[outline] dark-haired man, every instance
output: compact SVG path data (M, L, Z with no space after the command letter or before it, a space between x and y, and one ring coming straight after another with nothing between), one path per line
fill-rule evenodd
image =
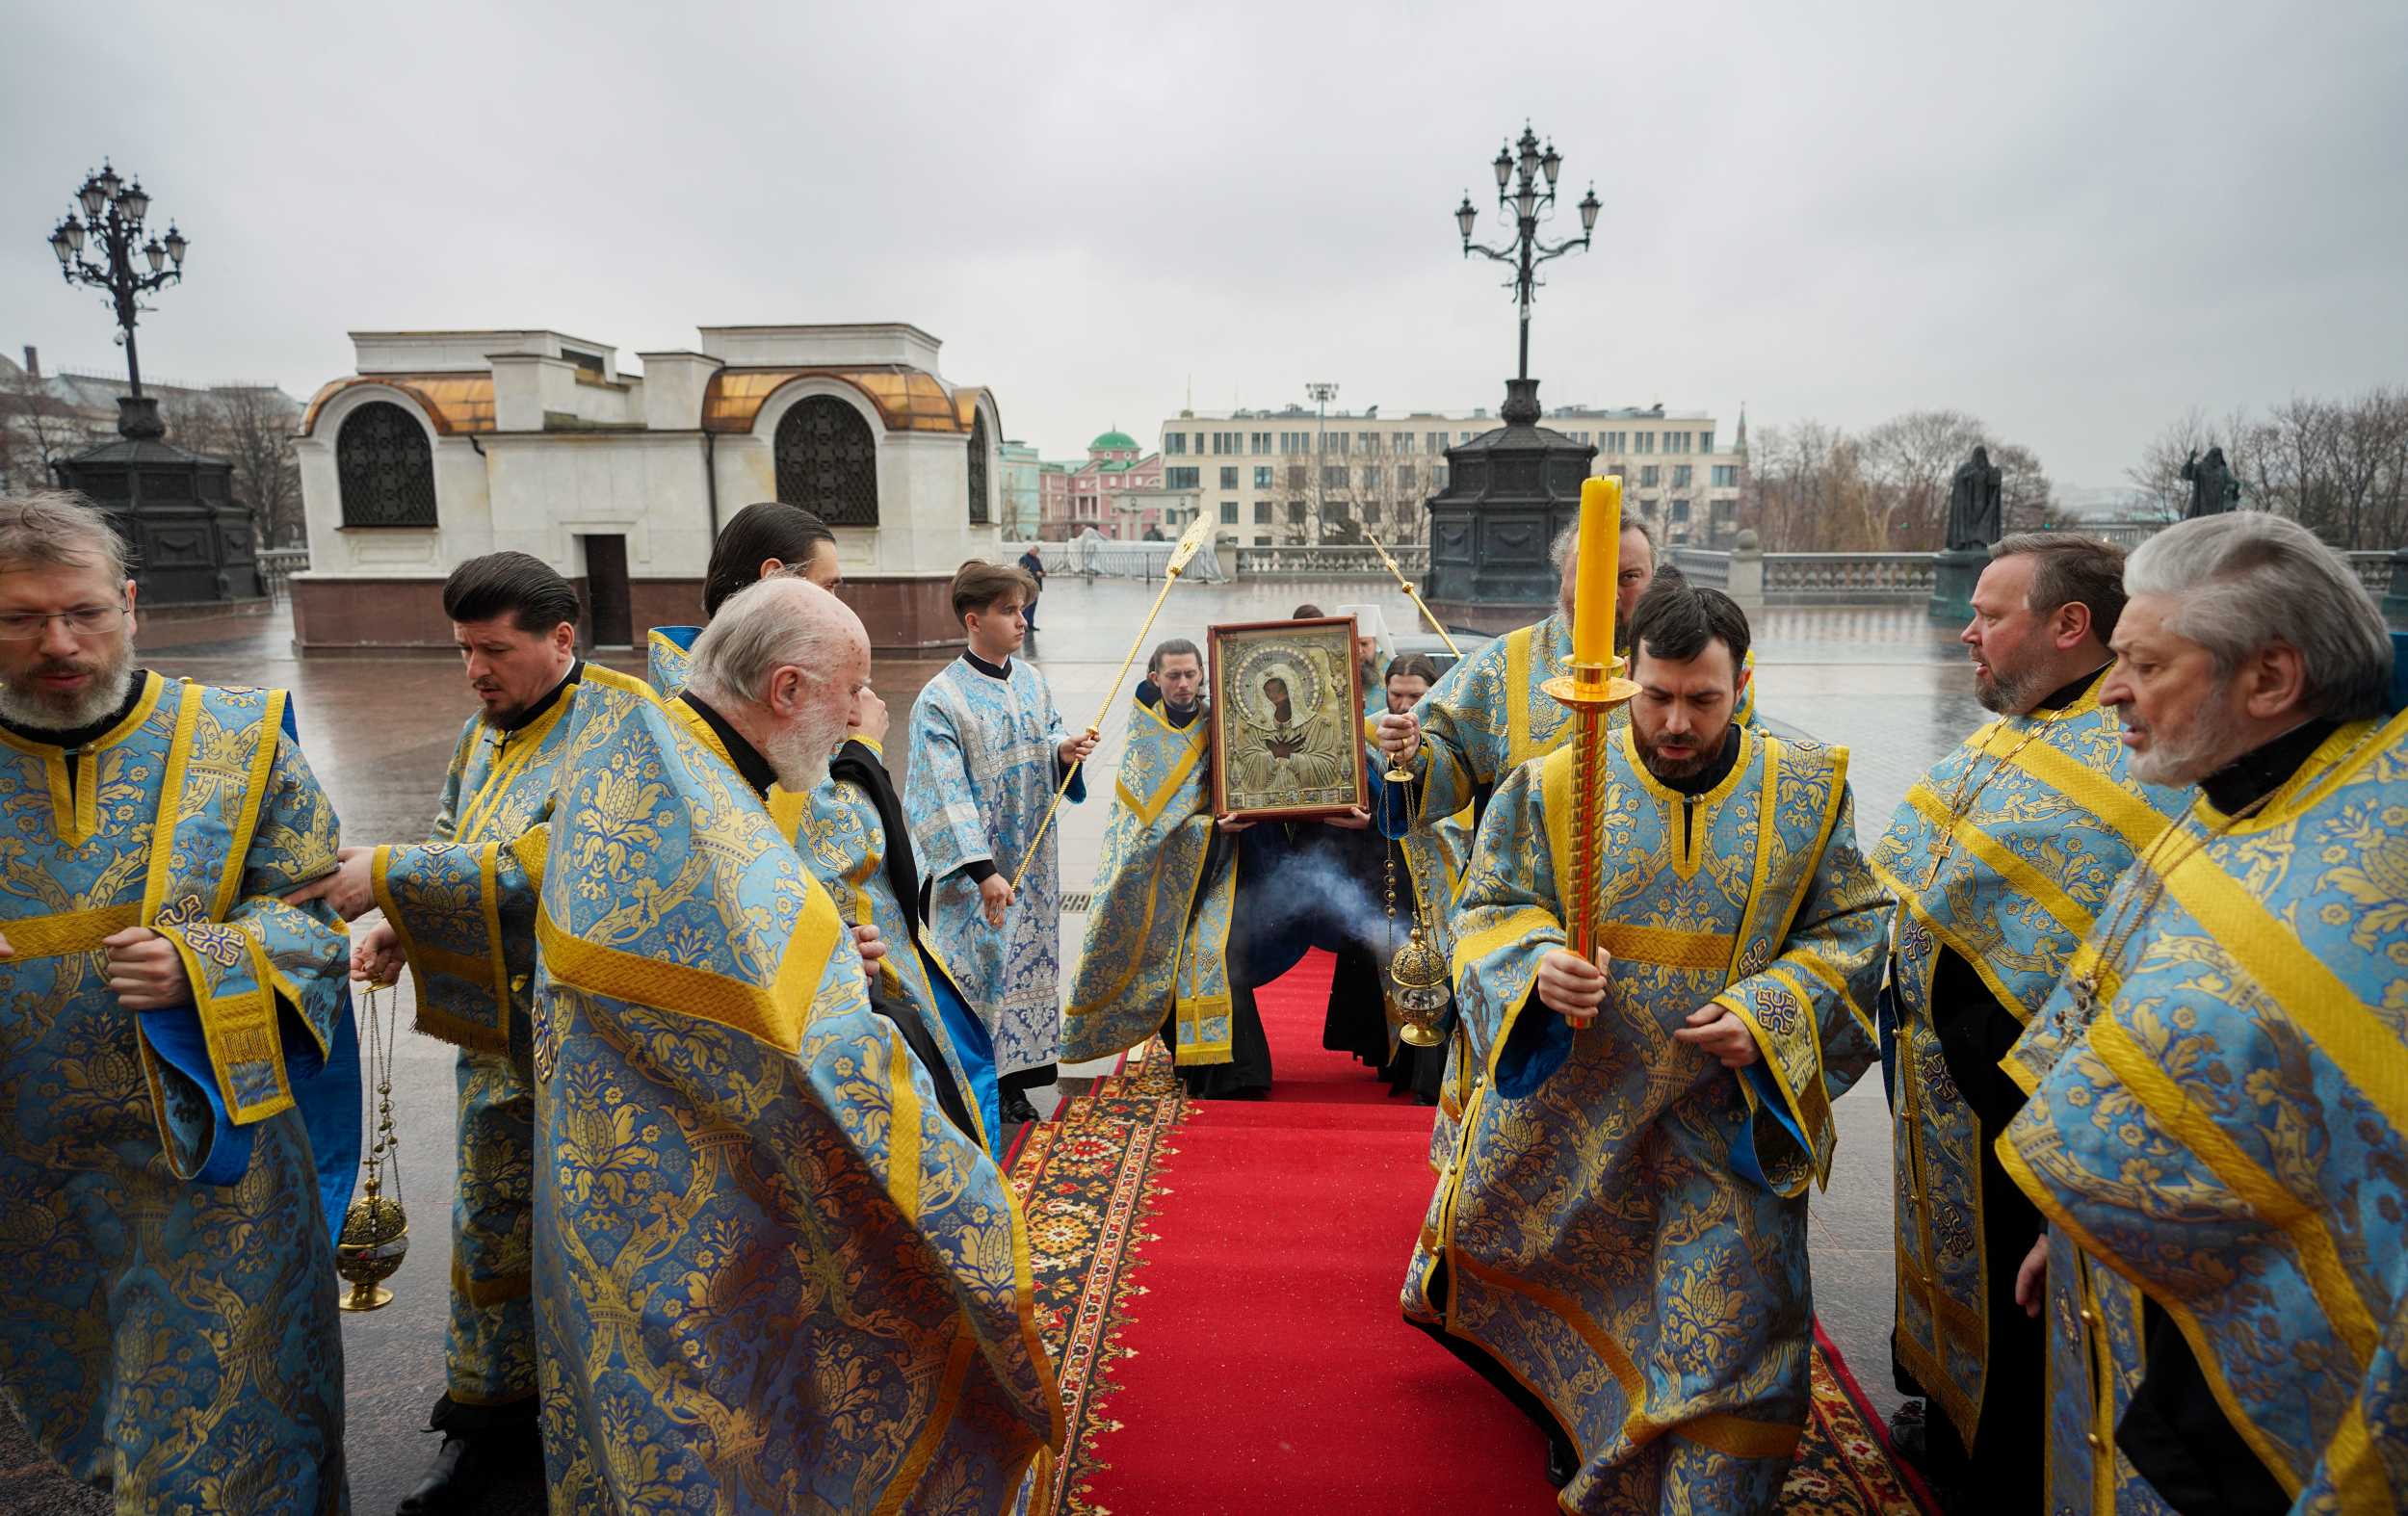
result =
M950 595L969 646L924 688L912 710L904 804L927 871L922 880L926 915L937 952L988 1026L994 1048L1003 1119L1007 1125L1036 1119L1028 1090L1054 1084L1060 1041L1059 833L1049 826L1036 835L1065 771L1093 752L1096 733L1066 731L1043 675L1015 656L1026 638L1025 611L1034 585L1017 568L972 561L956 571ZM1084 777L1073 775L1066 799L1084 800Z
M1223 1098L1267 1092L1272 1080L1269 1046L1253 998L1253 984L1286 970L1302 952L1301 940L1282 958L1258 937L1241 884L1270 864L1279 830L1217 820L1212 809L1210 723L1204 720L1203 656L1192 641L1174 638L1156 646L1136 693L1082 950L1073 973L1064 1021L1064 1056L1078 1062L1122 1052L1160 1032L1169 1041L1181 1081L1192 1098Z
M2129 774L2117 718L2099 701L2125 596L2121 549L2073 534L2022 534L1998 542L1972 596L1974 615L1959 637L1970 652L1976 698L1998 715L1914 786L1870 860L1898 905L1891 930L1890 985L1881 1005L1894 1110L1898 1293L1893 1349L1898 1388L1928 1402L1903 1411L1895 1429L1946 1498L2015 1510L2041 1509L2045 1409L2043 1329L2015 1304L2016 1270L2045 1223L2001 1164L1994 1145L2025 1096L1999 1065L2049 995L2110 889L2181 804L2180 792L2140 784Z
M1568 745L1506 776L1485 812L1454 925L1457 995L1469 1038L1493 1074L1465 1115L1462 1163L1441 1180L1404 1287L1405 1313L1487 1376L1547 1430L1564 1510L1767 1511L1776 1501L1807 1415L1812 1314L1807 1262L1806 1188L1829 1173L1833 1101L1874 1059L1871 1018L1887 903L1856 849L1844 751L1735 724L1749 630L1737 605L1718 591L1673 581L1649 591L1631 626L1637 694L1609 749L1600 837L1575 839L1574 752ZM1567 951L1565 866L1589 847L1596 852L1602 944L1593 961Z
M340 872L318 888L347 919L380 906L384 919L354 939L353 977L388 983L406 962L414 975L417 1031L458 1046L458 1173L444 1393L431 1420L445 1441L427 1476L401 1504L402 1516L420 1516L465 1507L495 1475L538 1469L536 1346L531 1299L533 1094L528 1080L528 1012L536 955L535 912L558 768L580 692L610 687L650 697L641 681L580 660L575 649L579 600L570 583L537 558L502 551L461 562L447 579L442 599L479 712L465 721L450 765L430 843L342 849Z

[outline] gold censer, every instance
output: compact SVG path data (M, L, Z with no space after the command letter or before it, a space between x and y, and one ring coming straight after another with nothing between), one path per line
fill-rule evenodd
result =
M337 1302L344 1311L362 1312L380 1309L394 1297L382 1283L400 1268L407 1252L407 1218L400 1194L401 1189L391 1098L391 1064L395 1023L392 986L370 986L361 995L364 1024L361 1033L367 1079L376 1088L376 1119L369 1140L364 1144L362 1194L349 1206L336 1245L336 1273L353 1288ZM393 1194L383 1193L386 1169L391 1171ZM381 1010L378 1000L380 988L385 998Z
M1451 1000L1448 963L1432 944L1434 928L1426 928L1424 904L1417 893L1411 924L1404 943L1394 952L1388 966L1388 1000L1400 1043L1417 1048L1437 1047L1445 1040L1439 1017ZM1396 857L1402 845L1394 839L1386 841L1383 856L1383 880L1390 937L1393 942L1396 928ZM1383 776L1384 783L1401 788L1408 797L1413 775L1401 767L1392 767Z

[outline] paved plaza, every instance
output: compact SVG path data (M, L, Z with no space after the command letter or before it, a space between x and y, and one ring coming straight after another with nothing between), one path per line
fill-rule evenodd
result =
M155 623L143 631L144 663L170 675L291 689L307 755L340 812L348 844L423 839L460 723L475 703L448 657L294 656L284 615L249 620ZM1974 700L1953 627L1936 627L1917 608L1769 610L1757 620L1759 712L1772 726L1849 746L1860 836L1869 848L1915 777L1986 717ZM384 1311L343 1317L348 1385L348 1450L353 1509L378 1516L393 1510L436 1447L420 1429L440 1390L452 1184L453 1049L405 1032L395 1058L396 1117L402 1140L401 1181L413 1244ZM1889 1122L1876 1074L1837 1104L1843 1137L1829 1191L1814 1197L1812 1234L1818 1309L1835 1341L1886 1412L1891 1404L1887 1347L1892 1265ZM1045 671L1069 724L1093 718L1158 585L1056 576L1047 587L1029 658ZM1203 639L1209 624L1284 617L1298 604L1377 603L1393 629L1414 625L1414 610L1399 592L1365 582L1257 581L1174 587L1150 639ZM108 1502L51 1474L12 1420L0 1412L0 1511L102 1511ZM1123 722L1107 719L1087 804L1065 808L1060 823L1065 890L1086 891L1093 879ZM909 704L941 661L879 660L874 675L896 721L890 762L900 763ZM489 1511L540 1510L540 1493L532 1486L495 1491ZM1065 920L1066 952L1076 952L1083 920ZM640 672L640 658L615 652L604 661ZM1398 1351L1427 1350L1400 1326Z

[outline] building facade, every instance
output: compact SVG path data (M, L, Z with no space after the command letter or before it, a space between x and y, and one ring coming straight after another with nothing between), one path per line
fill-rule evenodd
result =
M747 503L776 498L816 510L835 529L851 602L880 648L933 647L959 640L947 586L963 559L994 556L999 546L1002 426L992 394L940 378L937 338L905 324L701 327L697 350L641 353L641 376L620 373L615 349L546 330L353 332L357 372L325 384L303 412L298 443L312 564L292 583L296 640L303 647L449 645L437 587L457 562L502 548L528 551L581 586L592 646L639 645L648 626L699 620L699 589L719 525Z
M1377 540L1393 545L1426 542L1426 500L1446 486L1446 450L1504 424L1484 407L1466 412L1317 411L1294 405L1277 410L1183 411L1160 427L1164 490L1194 494L1218 519L1224 539L1254 546ZM1627 497L1671 543L1724 546L1734 534L1744 463L1743 444L1722 449L1715 418L1705 412L1667 412L1662 407L1610 409L1566 406L1551 410L1541 424L1598 449L1594 473L1623 475Z
M1162 504L1153 497L1163 486L1163 460L1159 453L1150 455L1129 434L1112 429L1091 440L1085 462L1046 463L1040 536L1049 540L1067 540L1091 529L1106 538L1141 539L1150 532L1160 535L1165 523Z
M1035 538L1041 519L1041 473L1043 465L1036 448L1018 440L1007 440L1000 451L1001 501L998 528L1003 542L1021 542Z

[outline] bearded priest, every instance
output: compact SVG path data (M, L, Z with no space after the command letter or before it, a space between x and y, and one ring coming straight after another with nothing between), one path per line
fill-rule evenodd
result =
M536 1290L545 1448L554 1511L1007 1509L1061 1437L1060 1402L1034 1320L1026 1224L943 1060L872 1008L861 954L829 895L797 856L764 803L772 783L807 795L822 783L870 673L861 622L829 593L798 578L772 578L731 596L694 643L687 689L670 708L617 691L576 719L543 876L534 1053L541 1150L537 1197Z
M1831 1104L1874 1059L1871 1019L1889 906L1856 848L1845 750L1777 738L1736 723L1749 631L1740 608L1720 591L1668 580L1642 598L1630 629L1637 694L1610 734L1596 866L1601 949L1593 962L1567 951L1566 895L1572 892L1575 750L1568 745L1505 777L1482 820L1454 923L1456 996L1472 1049L1492 1073L1465 1114L1459 1161L1436 1190L1403 1290L1404 1312L1515 1401L1550 1436L1549 1471L1569 1512L1771 1509L1807 1421L1812 1317L1806 1234L1807 1187L1827 1177L1835 1139Z

